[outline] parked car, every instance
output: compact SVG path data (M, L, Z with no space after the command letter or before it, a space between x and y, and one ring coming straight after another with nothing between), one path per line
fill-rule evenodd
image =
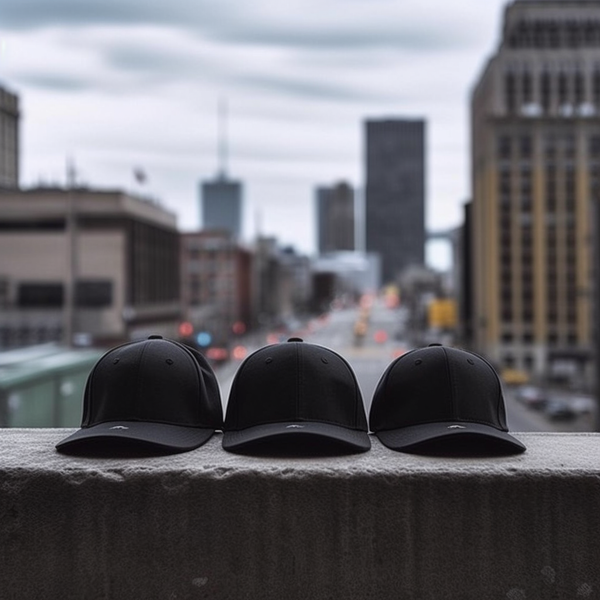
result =
M582 415L586 415L593 414L596 408L596 401L594 398L587 396L575 396L571 398L571 405L574 411L578 414Z
M543 408L548 401L547 396L543 389L536 386L527 385L517 388L515 395L516 399L527 406L532 408L539 409Z
M544 409L547 416L553 420L567 420L574 419L577 415L571 404L567 400L556 398L548 401Z

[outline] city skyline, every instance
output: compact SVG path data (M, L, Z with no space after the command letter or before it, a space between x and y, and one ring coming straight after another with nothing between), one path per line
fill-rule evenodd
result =
M21 97L21 185L30 186L40 182L65 184L67 157L75 162L80 183L149 194L177 214L179 229L192 231L198 222L197 181L213 178L218 169L217 102L225 96L229 107L229 174L244 183L247 199L243 232L248 239L259 233L278 236L281 242L312 254L316 247L313 200L315 187L346 180L360 193L365 183L362 123L369 118L422 118L428 122L426 191L428 229L441 229L460 225L463 203L470 194L468 105L471 88L498 43L504 1L483 4L472 0L448 4L431 1L396 3L378 0L375 7L358 2L286 3L285 8L259 3L252 8L173 3L167 7L151 3L106 4L92 12L66 0L51 5L23 6L16 2L3 3L0 42L0 82ZM146 184L137 184L132 172L137 168L146 174Z

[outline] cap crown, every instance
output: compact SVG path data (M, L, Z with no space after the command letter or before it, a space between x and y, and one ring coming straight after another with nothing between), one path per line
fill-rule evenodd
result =
M265 424L295 421L320 422L338 425L354 429L368 430L362 395L354 373L348 363L336 353L322 346L301 342L286 342L259 349L244 361L235 376L230 393L225 420L225 430L238 430Z
M211 428L222 428L222 411L218 382L209 364L199 352L173 341L160 338L128 343L111 349L97 362L88 378L84 395L84 406L82 427L90 427L104 422L119 421L139 421Z
M497 373L489 363L475 354L454 348L436 346L413 350L403 355L390 364L382 376L374 394L369 417L370 428L373 432L429 423L458 421L485 424L507 432L506 417L501 385Z

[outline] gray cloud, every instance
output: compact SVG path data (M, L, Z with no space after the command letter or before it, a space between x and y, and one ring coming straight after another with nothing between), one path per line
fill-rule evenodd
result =
M53 74L46 72L31 72L19 74L15 79L16 83L42 89L63 92L79 92L98 87L97 83L92 77L88 78L77 77L61 74Z
M205 38L236 44L274 46L310 50L343 48L385 48L431 50L469 46L477 34L435 19L416 21L410 18L399 20L374 6L371 17L365 20L360 14L348 19L334 18L344 3L323 3L323 9L309 18L311 6L301 15L293 13L285 17L272 13L259 1L244 6L240 2L208 0L173 0L166 2L159 0L134 1L112 0L90 3L77 0L3 0L0 16L4 29L34 29L52 26L64 27L106 25L140 26L144 25L167 26L185 29Z
M264 75L243 76L239 80L249 86L272 92L294 96L298 98L316 98L335 101L348 101L381 100L381 96L366 89L339 84L333 81L325 83L316 79L312 79Z
M274 23L271 27L258 23L253 27L245 27L233 26L226 29L210 31L209 36L232 43L284 47L309 51L342 50L394 49L403 50L410 49L431 52L446 48L454 48L467 45L468 39L447 27L438 29L431 24L426 27L410 24L375 22L367 26L363 23L326 27L295 26L291 23Z
M195 71L205 71L212 69L211 64L197 56L192 56L188 53L171 49L161 48L147 44L137 44L133 45L125 44L113 44L101 50L104 60L110 67L135 73L155 73L168 78L189 75Z
M171 25L182 24L204 20L209 24L220 16L222 11L219 3L208 0L196 0L192 4L182 0L173 0L167 3L156 0L139 1L105 0L101 2L82 2L78 0L58 0L51 2L44 0L3 0L0 16L4 29L30 30L52 26L60 26L64 27L102 25Z

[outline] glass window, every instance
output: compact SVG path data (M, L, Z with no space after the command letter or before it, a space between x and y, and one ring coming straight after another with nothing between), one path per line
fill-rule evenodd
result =
M63 284L59 282L53 282L49 283L43 282L24 282L18 285L17 301L18 307L29 308L53 308L63 306L64 294Z

